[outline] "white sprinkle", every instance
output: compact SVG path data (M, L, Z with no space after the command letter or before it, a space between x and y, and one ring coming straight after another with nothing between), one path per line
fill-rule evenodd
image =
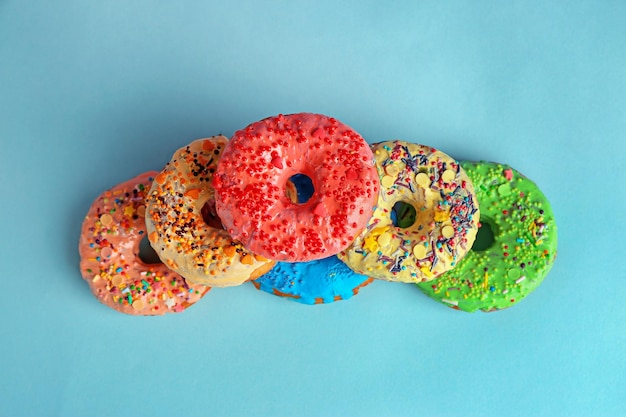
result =
M92 280L92 282L96 282L100 280L101 278L102 277L98 274L94 276Z
M502 294L506 294L510 291L507 289L506 289L502 291Z
M522 276L516 280L515 283L518 284L527 278L524 276Z
M458 306L458 302L456 301L446 299L442 299L443 302L456 306Z
M176 303L175 299L173 298L169 298L169 296L165 302L166 306L171 309Z

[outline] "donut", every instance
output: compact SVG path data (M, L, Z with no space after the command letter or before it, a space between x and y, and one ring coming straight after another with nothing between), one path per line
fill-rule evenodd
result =
M215 136L210 138L197 140L175 152L171 160L160 173L156 176L146 200L146 224L151 245L166 265L193 283L218 287L234 286L259 276L271 269L275 263L247 250L225 230L221 227L221 223L215 212L214 190L211 184L217 163L228 141L225 136Z
M336 257L332 256L324 259L307 262L290 263L286 262L278 262L273 269L256 280L252 281L256 288L266 292L305 304L315 304L330 303L341 300L346 300L357 294L361 288L371 283L374 279L355 273Z
M170 270L162 263L146 263L139 257L141 241L146 237L145 212L145 196L157 172L147 172L116 186L100 195L91 206L83 222L79 243L80 267L82 275L99 301L114 310L133 315L158 315L182 312L201 298L209 291L209 287L190 284L182 277Z
M487 312L507 308L520 301L537 288L551 269L557 253L557 229L553 212L549 202L537 185L508 165L486 162L461 162L462 167L466 170L476 189L476 196L481 208L481 224L476 241L467 256L452 270L442 275L432 282L418 284L419 288L430 297L450 307L468 312L479 310Z
M298 262L327 258L346 248L363 228L371 216L379 189L379 182L371 151L367 143L358 133L336 119L317 114L301 113L270 117L252 124L234 134L219 160L213 183L216 193L216 208L225 228L249 250L270 259L287 262ZM286 183L294 175L308 176L315 190L307 202L293 203L286 193Z
M380 279L399 282L414 283L431 280L454 267L470 249L477 233L480 212L474 196L472 183L457 161L440 151L426 146L396 140L372 144L377 169L380 176L381 187L376 208L366 227L348 248L337 256L356 272ZM399 226L392 218L397 204L410 208L415 218L412 224Z
M361 288L371 283L373 279L362 275L356 274L335 256L327 258L305 262L290 263L286 262L278 262L272 270L252 282L256 288L266 292L305 304L316 304L329 303L350 298L358 293ZM296 176L287 181L286 188L288 197L292 202L297 203L307 199L313 194L312 184L301 177Z

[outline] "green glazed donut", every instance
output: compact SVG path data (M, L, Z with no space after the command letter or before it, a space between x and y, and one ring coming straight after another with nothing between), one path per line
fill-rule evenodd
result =
M553 265L557 252L557 229L552 209L546 197L534 183L508 165L486 162L465 162L460 164L472 180L481 212L481 225L472 248L456 267L432 281L416 284L426 295L450 307L469 312L480 310L487 312L504 309L518 302L538 287Z

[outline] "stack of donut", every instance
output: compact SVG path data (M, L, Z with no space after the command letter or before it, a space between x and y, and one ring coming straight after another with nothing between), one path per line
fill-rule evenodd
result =
M80 240L81 272L96 297L104 304L125 314L154 315L183 311L203 297L211 287L229 287L251 281L259 289L306 304L326 303L349 298L375 279L416 284L425 294L449 307L466 311L491 311L505 309L521 300L538 286L553 265L557 244L556 224L549 203L536 185L509 166L484 162L460 162L434 148L396 140L369 145L357 132L334 118L309 112L265 118L235 133L232 138L217 136L198 140L176 151L162 171L145 173L98 196L85 218ZM148 242L158 258L150 260Z

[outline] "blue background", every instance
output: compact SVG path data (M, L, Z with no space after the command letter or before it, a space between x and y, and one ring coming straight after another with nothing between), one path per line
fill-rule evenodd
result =
M253 1L30 1L0 0L0 275L1 281L0 416L201 416L409 416L594 416L623 415L626 389L625 223L626 53L625 1L389 1L276 1L266 5ZM310 307L261 293L251 285L213 290L187 313L165 317L129 317L98 304L79 274L77 245L82 219L95 197L104 190L143 171L161 168L176 149L195 139L220 133L227 135L265 116L302 111L326 113L352 126L370 142L397 138L434 146L460 159L482 159L508 163L535 181L552 202L559 227L559 258L540 289L512 309L490 314L457 312L425 298L415 286L376 282L349 301Z

